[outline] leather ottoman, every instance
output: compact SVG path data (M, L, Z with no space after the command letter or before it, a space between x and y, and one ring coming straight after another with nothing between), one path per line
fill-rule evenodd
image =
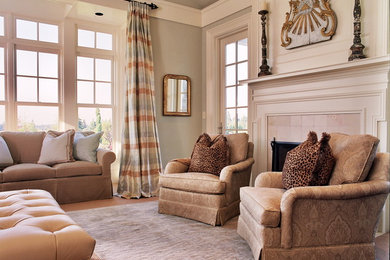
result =
M0 260L23 260L28 259L51 260L60 260L64 259L75 260L85 260L90 259L93 253L95 245L95 240L90 236L68 216L64 212L50 194L51 193L41 190L18 190L14 191L0 192Z

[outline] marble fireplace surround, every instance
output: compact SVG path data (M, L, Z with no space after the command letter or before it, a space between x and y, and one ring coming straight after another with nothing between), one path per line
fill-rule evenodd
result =
M390 151L390 128L389 124L390 118L389 64L390 56L371 58L341 64L282 74L265 76L240 82L248 84L250 90L249 105L249 133L255 145L255 164L252 171L252 182L258 174L271 169L271 149L270 142L274 136L278 141L304 141L309 130L315 130L320 137L322 132L341 132L349 134L370 134L376 136L380 139L379 151ZM388 220L389 216L384 216L383 221ZM389 230L388 225L381 229Z

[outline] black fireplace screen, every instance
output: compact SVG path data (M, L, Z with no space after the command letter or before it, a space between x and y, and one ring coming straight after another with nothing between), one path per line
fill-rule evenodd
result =
M271 141L272 153L272 171L282 171L286 156L288 151L289 151L294 148L300 144L299 142L292 142L276 141L275 138Z

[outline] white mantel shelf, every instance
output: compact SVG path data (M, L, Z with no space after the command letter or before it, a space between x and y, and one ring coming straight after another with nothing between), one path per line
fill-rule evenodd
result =
M385 56L372 58L368 58L334 65L326 66L310 69L272 75L264 76L256 78L240 81L240 84L244 84L260 86L262 82L279 81L285 79L289 79L296 77L313 75L314 76L321 74L330 74L335 71L340 71L340 70L344 71L360 69L363 67L368 68L368 67L388 65L390 69L390 55Z

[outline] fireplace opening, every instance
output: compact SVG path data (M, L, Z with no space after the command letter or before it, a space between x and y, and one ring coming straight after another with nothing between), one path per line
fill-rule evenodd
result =
M287 152L298 146L301 142L292 142L280 141L276 141L275 136L271 142L272 154L272 171L281 171L283 170L283 166L286 158Z

